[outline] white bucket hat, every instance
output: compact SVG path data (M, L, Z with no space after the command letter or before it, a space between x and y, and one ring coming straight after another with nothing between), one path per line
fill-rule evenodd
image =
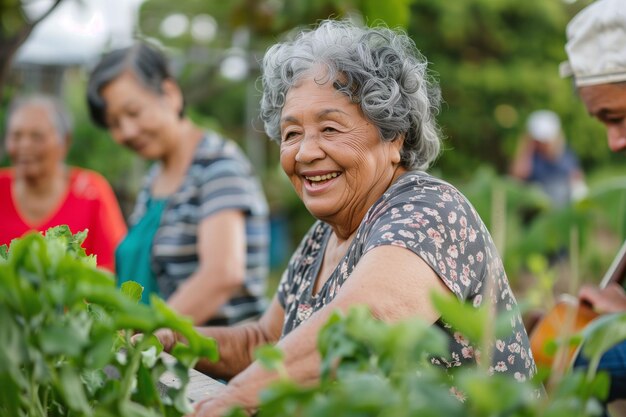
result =
M533 139L539 142L546 143L551 142L558 138L561 133L561 125L559 116L555 113L549 110L538 110L530 114L527 120L527 132Z
M570 22L567 27L567 42L565 47L569 60L560 64L560 73L562 77L573 76L577 87L626 81L626 0L597 0L578 13Z

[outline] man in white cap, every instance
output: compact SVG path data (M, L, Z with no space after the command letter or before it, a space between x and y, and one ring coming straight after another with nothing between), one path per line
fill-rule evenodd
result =
M615 152L626 152L626 0L599 0L584 9L571 20L567 27L567 43L565 47L569 59L560 67L562 76L572 76L579 95L590 114L606 126L609 148ZM623 287L613 283L602 290L589 286L583 287L578 297L589 302L599 313L626 312L626 294ZM611 377L611 389L608 401L626 398L626 340L611 349L601 360L600 369L607 370ZM585 365L585 358L579 358L576 365Z

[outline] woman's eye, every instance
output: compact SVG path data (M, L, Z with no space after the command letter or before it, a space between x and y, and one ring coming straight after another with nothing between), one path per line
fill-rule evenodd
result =
M605 121L609 124L620 124L623 122L624 118L619 117L615 117L613 118L609 118Z
M107 128L111 130L116 129L119 127L119 124L117 120L112 121L110 121L112 120L106 121Z
M297 135L297 132L293 131L288 131L290 132L286 132L283 137L283 141L285 141L291 139Z
M41 142L44 140L45 136L44 134L37 132L36 132L32 134L32 137L33 141L37 142Z
M614 114L608 115L610 114L604 114L599 117L599 118L601 122L611 125L615 125L620 124L624 121L624 116L618 114L612 115Z

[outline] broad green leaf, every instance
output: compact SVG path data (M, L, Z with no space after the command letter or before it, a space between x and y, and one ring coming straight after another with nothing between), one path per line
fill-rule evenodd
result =
M254 355L255 359L259 361L266 369L271 370L277 370L283 367L283 363L284 355L282 351L278 347L271 345L264 345L255 349Z
M250 415L249 414L245 412L242 408L238 407L233 407L226 413L224 417L247 417Z
M160 314L160 320L159 327L167 327L181 334L187 340L189 347L189 353L193 352L197 356L205 358L215 363L219 358L217 343L211 338L202 335L197 332L189 318L182 317L175 313L163 300L153 294L151 297L151 307Z
M100 369L92 369L81 372L81 379L83 383L89 397L93 397L99 389L103 387L107 377L105 373Z
M187 367L193 367L197 360L197 354L194 349L187 345L180 343L176 343L170 352L171 355L175 357L178 361Z
M92 369L101 369L108 363L111 361L113 354L112 348L113 350L114 339L112 335L113 330L109 328L104 328L101 330L96 332L92 332L89 344L83 353L83 361L86 366Z
M78 258L86 258L87 256L82 244L86 238L88 231L87 229L73 234L72 233L67 225L61 225L48 229L45 233L45 239L48 241L54 240L65 244L68 253Z
M375 0L363 0L363 7L369 24L376 24L382 22L391 28L400 27L406 29L408 25L411 13L410 6L413 0L387 0L383 1Z
M136 391L133 396L135 400L146 406L157 406L160 402L159 392L158 391L155 383L149 370L152 366L140 366L137 373L137 386Z
M147 368L152 368L155 364L157 360L158 356L157 349L155 346L150 346L150 347L141 351L141 358L143 366Z
M120 408L121 415L125 417L161 417L157 411L149 409L140 404L133 402L124 402Z
M62 394L65 401L67 403L71 410L81 413L86 416L90 416L92 411L88 403L81 379L75 370L67 366L60 368L59 375L59 389Z
M613 346L626 340L626 313L621 313L617 314L608 314L601 316L588 325L583 331L584 342L583 344L582 353L594 363L597 363L602 355Z
M127 281L121 284L121 292L135 302L139 302L141 299L143 288L141 285L134 281Z
M455 381L458 381L458 386L461 392L471 398L472 406L476 411L477 415L495 415L502 411L512 409L517 405L532 398L532 391L529 385L520 384L517 380L508 376L497 375L479 374L472 372L467 372L455 376ZM494 401L493 395L497 391L497 400Z
M12 376L7 373L0 372L0 378L3 382L0 391L0 415L5 416L20 416L20 408L22 404L20 402L21 397L20 395L24 388L19 386L11 377Z
M87 339L79 334L76 333L74 328L65 324L52 324L42 329L38 338L43 352L49 355L67 355L71 357L81 354L83 347L87 344Z
M482 341L484 334L484 328L489 319L487 307L476 308L468 304L461 302L453 296L444 296L433 292L432 300L435 307L441 314L443 320L462 333L474 343L478 343Z

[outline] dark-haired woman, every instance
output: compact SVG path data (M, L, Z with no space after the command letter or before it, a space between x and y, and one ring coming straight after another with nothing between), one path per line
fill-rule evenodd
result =
M228 325L257 315L263 311L267 260L268 238L267 205L259 182L250 163L235 143L196 125L184 113L184 98L180 88L169 70L167 59L159 50L145 43L137 43L131 47L113 51L104 56L90 75L88 90L88 103L93 122L109 131L116 142L129 148L143 158L155 162L147 175L131 219L131 229L116 251L117 273L120 281L135 280L144 286L144 301L149 302L149 293L158 293L177 311L193 318L194 323Z

